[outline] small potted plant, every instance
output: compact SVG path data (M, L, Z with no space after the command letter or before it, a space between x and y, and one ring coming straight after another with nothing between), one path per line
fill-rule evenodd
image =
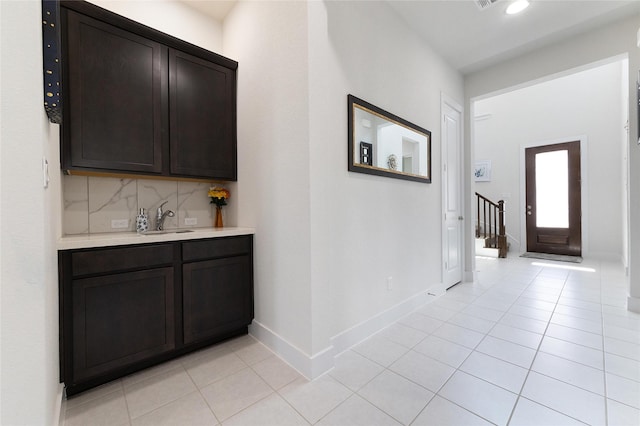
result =
M226 189L221 187L210 187L208 194L211 200L210 204L215 204L216 208L216 213L214 223L214 227L219 228L223 228L222 210L222 206L228 205L226 201L230 196L230 192Z

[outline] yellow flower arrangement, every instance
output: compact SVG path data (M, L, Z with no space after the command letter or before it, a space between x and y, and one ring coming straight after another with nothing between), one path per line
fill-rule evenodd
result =
M227 189L220 187L211 187L208 192L208 195L211 199L211 203L219 207L223 206L227 204L226 200L230 197L230 193Z

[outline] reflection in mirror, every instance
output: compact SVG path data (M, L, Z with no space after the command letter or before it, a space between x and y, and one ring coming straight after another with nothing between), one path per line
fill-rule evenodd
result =
M431 183L431 132L353 96L349 94L348 98L349 108L349 170L351 171Z

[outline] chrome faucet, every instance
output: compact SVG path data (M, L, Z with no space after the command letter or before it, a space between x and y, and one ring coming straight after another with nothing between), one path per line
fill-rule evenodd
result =
M166 201L159 206L157 210L156 221L156 230L158 231L162 231L165 218L168 216L170 217L174 217L174 212L170 210L164 211L163 210L163 206L168 202Z

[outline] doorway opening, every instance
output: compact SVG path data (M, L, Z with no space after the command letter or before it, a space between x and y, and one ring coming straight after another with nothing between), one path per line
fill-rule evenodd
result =
M611 58L557 75L471 99L471 153L470 164L472 171L482 163L491 164L491 172L485 180L471 176L470 199L477 192L493 201L504 200L506 234L509 250L508 257L516 257L530 251L549 253L568 253L572 256L621 259L626 266L628 259L628 135L625 125L629 117L628 104L628 58L620 56ZM530 147L542 171L539 183L541 187L534 199L527 195L526 152ZM576 146L575 150L568 146L564 149L546 148L541 146L572 143ZM544 191L544 176L550 177L552 190ZM558 199L546 198L546 194L561 195ZM468 242L474 236L464 234ZM535 182L535 174L528 181Z

